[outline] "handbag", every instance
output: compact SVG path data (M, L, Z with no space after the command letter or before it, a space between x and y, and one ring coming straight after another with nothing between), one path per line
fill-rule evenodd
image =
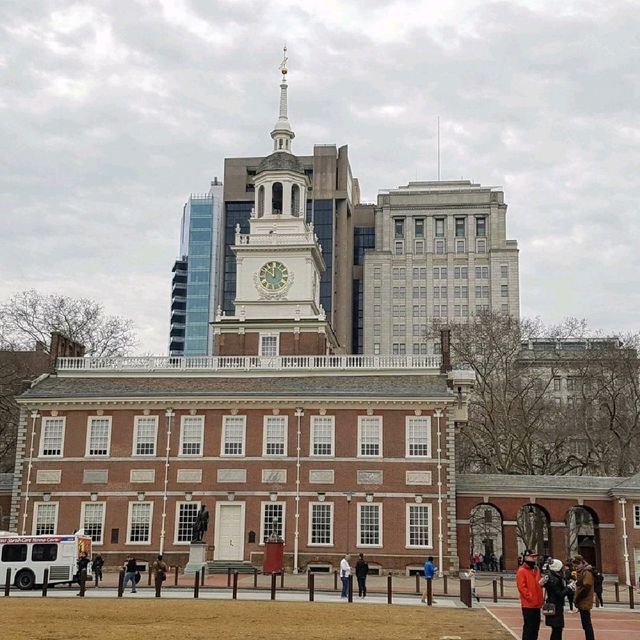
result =
M548 602L543 603L542 612L545 616L554 616L556 613L556 606L554 603Z
M138 570L135 574L135 583L137 584L140 582L141 576L140 572Z

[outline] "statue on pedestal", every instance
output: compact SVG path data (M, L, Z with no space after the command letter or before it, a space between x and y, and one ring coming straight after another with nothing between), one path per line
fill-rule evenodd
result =
M191 543L202 542L208 528L209 514L204 503L197 514L192 529L192 536Z

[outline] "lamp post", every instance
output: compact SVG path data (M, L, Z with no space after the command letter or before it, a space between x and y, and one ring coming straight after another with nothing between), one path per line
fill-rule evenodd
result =
M32 411L30 416L32 421L31 438L30 443L29 458L25 491L25 497L22 527L22 535L26 535L26 524L28 513L28 507L31 479L34 445L34 441L36 426L36 422L39 416L38 410Z
M443 565L444 561L443 552L443 514L442 475L442 457L441 434L441 425L442 411L438 408L434 413L437 424L437 480L438 502L438 574L441 578L443 574Z
M304 415L303 408L297 408L294 415L297 419L297 437L296 460L295 514L294 523L295 527L294 532L294 552L293 573L298 575L299 571L298 560L299 562L299 528L300 506L300 470L301 448L301 419Z
M346 523L346 553L350 553L349 546L350 548L350 505L354 494L350 491L346 493L347 510Z
M160 544L159 553L162 556L164 549L165 538L166 532L166 517L168 493L169 462L170 454L170 442L172 423L172 419L175 414L171 408L168 408L165 413L167 433L166 440L165 471L163 493L163 506L161 524Z
M630 575L630 566L628 544L627 524L626 513L626 498L619 498L618 501L621 507L621 517L623 528L623 547L625 570L625 580L627 585L631 586Z

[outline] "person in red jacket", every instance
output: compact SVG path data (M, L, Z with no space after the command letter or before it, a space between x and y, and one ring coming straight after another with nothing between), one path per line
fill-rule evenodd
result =
M523 555L523 562L516 574L516 583L520 597L523 619L523 625L522 640L537 640L541 621L541 608L544 601L543 590L541 584L541 573L535 564L539 554L531 549L526 549Z

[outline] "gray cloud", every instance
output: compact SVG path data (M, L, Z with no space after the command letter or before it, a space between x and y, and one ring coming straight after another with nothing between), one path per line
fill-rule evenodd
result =
M3 144L0 178L0 298L26 287L92 297L104 302L109 311L134 318L140 333L142 351L166 351L170 268L178 248L178 231L182 205L190 192L205 191L214 174L221 177L224 157L268 153L268 134L277 114L279 48L286 39L290 57L290 115L296 132L295 151L306 155L315 143L349 144L352 165L366 200L374 200L378 189L436 177L436 117L441 116L443 178L467 178L504 187L509 209L509 235L520 242L522 312L552 321L571 315L588 318L592 326L607 331L637 328L640 229L636 213L640 136L638 2L505 2L358 2L340 3L193 1L94 2L3 2L0 45L0 134Z

